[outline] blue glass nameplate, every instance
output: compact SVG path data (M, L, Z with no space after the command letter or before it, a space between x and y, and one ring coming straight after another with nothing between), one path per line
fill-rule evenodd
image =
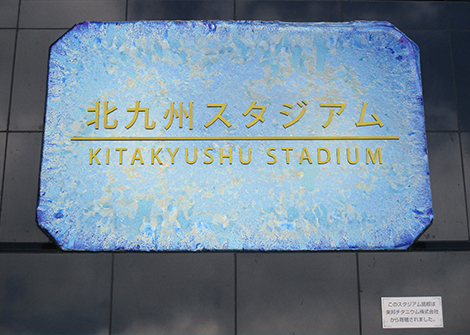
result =
M39 225L65 250L279 250L378 249L406 248L432 222L432 213L418 49L406 36L391 25L383 22L318 23L192 21L188 22L87 22L76 25L51 47L38 214Z

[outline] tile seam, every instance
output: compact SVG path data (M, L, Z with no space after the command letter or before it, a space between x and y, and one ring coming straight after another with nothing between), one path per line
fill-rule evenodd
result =
M2 226L1 224L1 220L3 213L3 201L5 180L6 168L8 141L9 135L10 119L12 104L13 86L14 82L16 59L18 41L19 25L20 12L21 0L19 0L18 3L17 19L16 22L15 37L13 53L12 69L10 85L10 90L8 108L8 113L6 127L6 132L4 148L4 156L2 176L1 183L2 181L1 188L0 213L0 238L1 236L1 230Z
M112 325L113 307L113 303L114 277L114 253L112 253L111 268L111 273L110 292L110 302L109 321L109 335L113 334L112 333Z
M446 1L446 13L448 21L448 28L449 44L451 60L451 64L453 80L454 92L454 97L456 105L457 111L457 121L458 131L457 129L459 143L460 161L462 172L462 177L464 196L465 210L467 225L467 241L470 241L470 227L468 217L469 219L468 204L467 189L466 184L465 167L464 160L461 135L462 133L460 121L460 112L456 79L453 47L452 38L452 31L455 31L450 29L450 21L448 9L449 4Z
M359 260L359 252L356 252L356 266L357 282L358 302L358 308L359 334L362 335L362 320L361 301L361 292L360 279Z

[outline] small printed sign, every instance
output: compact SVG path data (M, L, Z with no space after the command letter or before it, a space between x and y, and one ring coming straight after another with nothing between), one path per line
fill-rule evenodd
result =
M382 297L382 326L384 329L391 328L444 328L443 320L442 297L438 296L433 297Z

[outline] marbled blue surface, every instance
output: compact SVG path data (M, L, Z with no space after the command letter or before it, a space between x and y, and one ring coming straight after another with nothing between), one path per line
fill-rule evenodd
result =
M51 47L38 217L39 225L51 235L64 250L286 250L406 248L432 222L432 214L418 50L415 44L389 23L380 22L317 23L191 21L187 22L88 22L76 25ZM223 104L225 108L219 119L214 119ZM181 117L180 104L187 114ZM94 111L98 105L98 122Z

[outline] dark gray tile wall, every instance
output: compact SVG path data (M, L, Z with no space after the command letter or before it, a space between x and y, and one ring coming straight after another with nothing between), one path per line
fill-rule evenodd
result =
M44 0L21 0L19 28L64 28L68 29L78 22L85 21L121 21L125 20L126 4L126 0L100 0L90 1L72 0L66 1Z
M470 177L470 133L464 132L466 133L461 133L462 153L463 162L464 170L464 177L465 175L467 182ZM465 185L465 189L466 199L467 199L470 191L470 184L468 181ZM467 200L467 214L468 216L469 210L469 201Z
M468 229L464 189L460 151L459 136L458 132L428 132L427 136L428 146L432 197L435 216L433 223L425 232L422 236L420 240L468 240Z
M212 1L208 0L202 1L193 0L187 1L180 0L176 1L163 1L141 0L129 0L128 19L131 20L215 20L213 19L228 20L233 19L233 5L231 1L219 0Z
M313 2L309 1L263 1L237 0L236 5L236 20L253 20L276 21L301 22L316 21L341 21L340 1L329 1L331 2L317 1Z
M16 53L12 94L9 123L9 130L22 130L37 131L43 128L47 80L48 54L50 45L66 32L66 30L47 30L43 29L31 30L22 30L18 31L16 46Z
M457 102L459 110L459 126L461 131L470 131L470 112L467 107L467 98L470 93L470 89L468 85L468 77L470 74L470 66L468 60L470 56L470 31L452 31L451 36L453 59L454 63L455 79L457 91Z
M3 28L16 28L17 24L18 12L19 0L2 0L0 3L1 8L0 15L0 27Z
M470 275L470 265L468 252L410 252L406 253L364 253L359 255L359 266L361 286L361 300L362 334L432 334L436 333L445 334L467 334L470 327L470 320L465 311L465 306L470 298L468 287ZM442 296L444 323L444 329L381 329L381 297L405 297L408 296Z
M12 76L13 68L13 61L15 42L15 30L9 29L0 30L0 73L3 73L0 77L0 131L5 131L7 127L9 108Z
M357 289L357 279L355 253L331 253L327 252L318 254L306 253L250 253L238 255L237 268L238 272L237 283L237 329L240 334L359 334L359 311Z
M1 197L0 220L0 334L32 333L37 334L191 334L293 334L355 334L406 333L466 334L470 328L465 304L470 298L470 257L467 195L470 191L470 114L466 101L470 93L470 1L387 1L181 0L171 1L129 0L70 1L0 0L0 183ZM411 250L395 252L229 253L93 253L66 253L56 250L35 222L40 155L47 79L48 47L76 22L92 20L152 20L184 20L191 19L319 21L385 20L394 24L418 44L420 51L431 181L435 220ZM443 298L444 329L384 330L381 326L380 298L386 296L437 296Z
M112 334L233 334L235 325L234 318L234 255L230 253L218 254L214 253L206 254L202 253L182 254L116 254L114 260L113 309Z
M108 334L109 320L110 316L109 309L110 302L112 255L98 254L0 254L0 334Z
M446 14L446 3L441 1L355 1L343 2L343 17L344 21L362 20L375 21L387 21L393 24L401 30L408 29L429 30L446 29L448 26Z
M8 140L8 144L6 156L5 173L2 198L2 207L0 219L0 242L48 242L48 238L39 228L36 223L35 211L38 193L38 185L39 175L30 171L39 171L41 150L42 134L38 132L31 133L25 132L10 132L7 136Z
M448 31L443 30L439 31L429 30L404 30L404 33L416 43L420 49L420 56L423 91L425 94L424 104L426 121L426 128L428 131L439 130L445 130L454 131L458 130L458 114L457 105L455 99L456 95L452 65L452 57L450 45L450 35Z

